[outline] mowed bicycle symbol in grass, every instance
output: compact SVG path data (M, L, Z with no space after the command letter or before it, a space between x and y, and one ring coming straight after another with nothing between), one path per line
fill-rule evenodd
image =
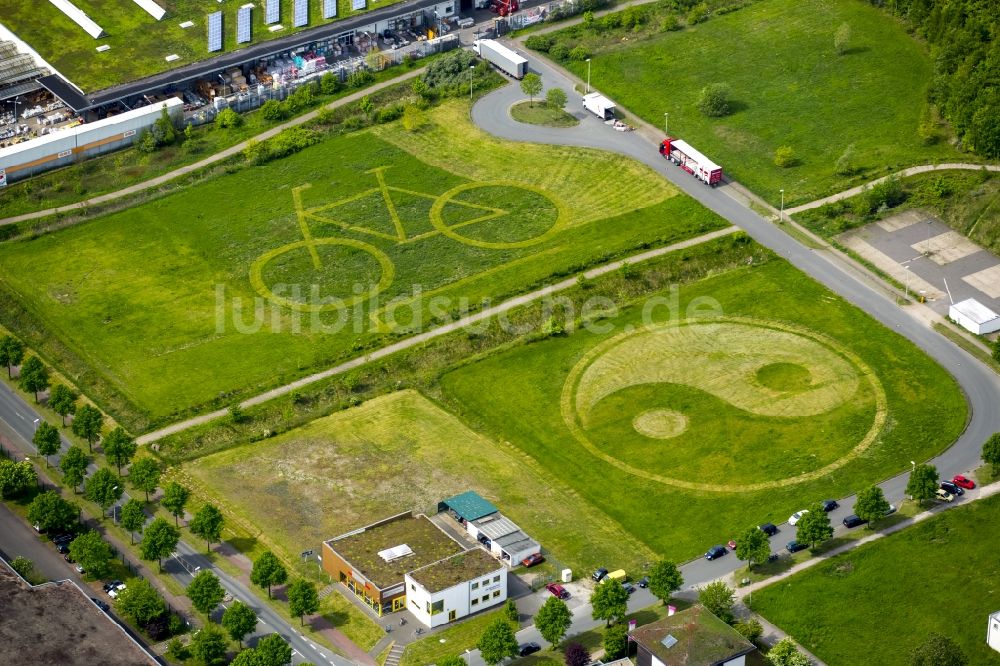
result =
M320 311L353 306L386 290L395 280L395 264L386 252L371 243L347 236L317 237L313 235L310 222L336 226L354 234L365 235L398 245L407 244L442 235L462 244L488 250L504 250L526 248L546 241L566 226L568 219L567 207L550 193L538 187L514 181L498 180L463 183L441 194L433 194L389 185L386 173L389 167L378 167L364 173L374 176L376 183L373 187L338 201L310 207L303 204L303 193L311 187L309 183L292 189L293 204L302 239L271 250L257 258L251 266L250 279L256 291L266 299L295 310ZM331 259L322 257L321 248L329 246L357 250L370 256L378 264L379 278L367 287L348 296L311 302L276 293L266 278L269 267L281 262L308 260L316 273L323 271ZM507 234L518 222L506 208L475 202L477 196L495 196L498 189L503 191L504 197L534 200L541 196L554 210L554 220L543 232L513 240L478 238L470 234L474 229L493 222L499 230L507 219L511 222ZM382 213L387 213L392 227L382 229L351 217L350 206L372 196L381 197ZM428 215L431 229L410 234L407 227L427 226L419 220L404 221L396 201L405 196L432 201Z

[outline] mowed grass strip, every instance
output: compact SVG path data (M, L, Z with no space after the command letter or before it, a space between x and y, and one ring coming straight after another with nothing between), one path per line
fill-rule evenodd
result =
M1000 576L1000 568L995 547L1000 539L1000 497L995 496L947 511L908 529L836 557L753 594L753 609L783 629L828 664L899 663L932 632L942 633L959 643L972 665L997 664L997 654L985 644L988 615L1000 608L1000 591L994 583Z
M806 202L905 166L950 159L970 160L944 141L925 147L917 133L932 75L931 61L921 45L906 34L898 23L875 7L853 0L810 1L790 0L762 0L684 31L656 34L636 42L632 38L608 40L583 32L566 43L583 42L592 52L591 85L659 128L668 112L670 134L687 141L724 168L729 175L777 206L780 188L785 190L785 203ZM726 83L731 88L734 112L725 118L707 118L696 108L701 89L711 83ZM836 161L853 144L854 164L865 172L853 179L835 174ZM850 49L841 57L834 52L834 34L843 22L851 27ZM772 162L776 148L791 146L799 164L783 170ZM587 76L587 62L572 62L567 66L582 79Z
M321 541L406 510L435 514L438 501L470 489L479 492L542 544L547 553L575 569L595 558L626 567L650 560L652 552L629 542L626 534L596 507L540 468L534 460L507 444L492 441L465 427L458 419L415 391L407 390L372 399L359 407L317 420L269 441L235 448L185 465L184 470L225 501L227 507L261 529L292 559L305 548L318 548Z
M473 428L497 440L509 441L537 460L550 476L564 481L629 532L636 542L677 561L692 557L713 543L725 542L747 526L767 521L779 523L808 503L828 497L839 498L896 473L907 460L929 458L952 443L966 423L967 406L954 380L909 342L886 329L779 259L759 267L738 269L680 288L677 316L683 316L688 304L698 297L715 298L726 315L781 321L811 328L844 345L872 368L887 393L887 426L864 453L826 476L785 487L751 492L713 492L689 490L636 476L589 453L564 424L561 399L567 377L587 351L628 325L640 325L642 302L601 324L611 324L609 333L578 332L517 347L476 361L442 375L443 402ZM860 436L872 421L862 404L857 425L847 414L836 419L736 419L725 413L716 428L711 427L713 402L697 391L677 390L669 383L663 392L632 391L632 400L622 400L618 428L626 445L616 452L621 462L634 468L695 483L740 485L765 479L775 481L813 471L846 452L849 443L824 435L826 427L847 425ZM671 409L691 418L695 435L659 440L626 433L634 418L648 409ZM588 566L608 565L596 556L586 562ZM661 306L653 318L667 318L669 310ZM606 429L598 432L607 443L615 441ZM495 384L502 377L502 390L483 390ZM602 451L616 451L606 444Z

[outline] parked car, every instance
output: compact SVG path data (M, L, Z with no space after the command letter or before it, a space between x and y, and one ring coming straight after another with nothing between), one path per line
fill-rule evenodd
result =
M69 553L69 547L67 543L61 543L56 545L57 551L61 554L65 555Z
M522 657L541 651L541 646L537 643L533 642L529 642L524 644L519 645L518 651L518 655Z
M941 488L936 490L936 499L940 501L947 502L952 502L956 498L952 494Z
M889 504L889 506L885 512L884 516L889 516L897 511L897 507L893 504Z
M548 591L554 596L560 599L565 599L570 596L569 592L559 584L555 583L550 583L545 586Z
M643 576L637 583L638 587L643 588L647 588L649 584L649 577L647 576Z
M705 554L705 558L710 561L718 558L724 556L728 552L725 547L720 545L716 545L709 549Z
M964 490L958 485L948 481L942 481L940 484L940 488L945 490L951 494L956 496L960 496L964 494Z
M492 547L491 546L491 540L483 534L478 534L477 538L479 542L488 548Z
M975 482L962 475L955 475L952 480L953 483L962 488L967 489L974 489L976 486Z
M126 583L120 583L108 591L108 595L112 598L117 598L118 594L126 588Z
M91 597L91 601L103 611L108 612L110 608L109 604L103 601L96 598Z
M80 564L76 564L75 568L78 573L82 574L86 573L84 567Z
M596 570L592 575L592 579L597 582L601 582L608 573L608 569L601 567Z
M839 504L836 500L830 499L826 499L828 500L823 500L821 504L824 512L830 512L838 508L839 508Z
M635 592L636 588L634 584L630 582L624 582L623 585L624 588L629 595L633 594Z
M792 514L788 520L788 524L791 526L795 526L800 519L809 511L807 510L802 510Z
M526 567L531 567L545 561L545 558L539 553L535 553L521 561L521 564Z
M775 525L771 523L764 523L766 524L759 525L758 528L770 537L776 535L779 531Z
M102 587L105 592L109 592L116 587L123 584L121 580L115 580L104 583Z
M796 540L792 540L785 546L789 553L794 553L805 549L809 546L807 544L800 542Z
M855 528L868 522L862 519L855 514L851 514L843 519L842 523L845 527L850 528Z

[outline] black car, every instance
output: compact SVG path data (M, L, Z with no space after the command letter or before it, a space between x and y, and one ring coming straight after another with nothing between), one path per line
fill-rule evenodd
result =
M705 554L705 558L710 561L718 558L724 556L727 552L726 548L720 545L716 545L709 549Z
M643 576L637 583L638 587L643 588L647 588L649 583L649 577L647 576Z
M109 604L103 601L96 598L91 597L91 601L100 608L103 612L108 612L110 608Z
M597 582L601 582L608 573L608 569L601 567L596 570L592 575L592 579Z
M785 546L789 553L794 553L805 549L808 547L806 543L799 542L796 540L792 540Z
M483 534L479 534L477 538L479 542L488 548L491 547L491 541L488 537Z
M964 490L960 487L953 483L948 481L942 481L939 487L944 490L953 495L959 496L964 494Z
M763 532L770 537L776 535L779 530L774 524L770 523L766 523L758 526L758 528Z
M821 504L824 512L830 512L840 507L837 501L832 499L826 499L828 500L823 500Z
M623 582L623 587L629 595L633 594L634 593L636 589L635 585L630 582L625 582L624 584Z
M522 657L541 651L541 647L538 643L532 642L528 642L520 645L518 651L518 655Z
M58 553L65 555L69 553L69 546L65 543L61 543L56 546Z
M114 580L104 584L102 587L105 592L109 592L113 589L122 584L122 581L118 580Z
M63 533L52 537L52 542L56 544L65 543L69 543L75 538L73 534Z
M864 524L868 522L868 521L862 519L855 514L851 514L843 519L843 525L848 528L852 528L857 527Z

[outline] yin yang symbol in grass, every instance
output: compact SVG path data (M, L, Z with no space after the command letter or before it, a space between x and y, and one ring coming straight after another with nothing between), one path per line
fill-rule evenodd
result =
M783 486L821 477L842 466L876 442L886 418L886 394L870 367L843 345L815 331L782 322L740 318L712 318L649 326L612 337L588 351L572 370L564 386L561 404L564 419L577 441L593 455L622 470L661 483L694 489L737 492Z

